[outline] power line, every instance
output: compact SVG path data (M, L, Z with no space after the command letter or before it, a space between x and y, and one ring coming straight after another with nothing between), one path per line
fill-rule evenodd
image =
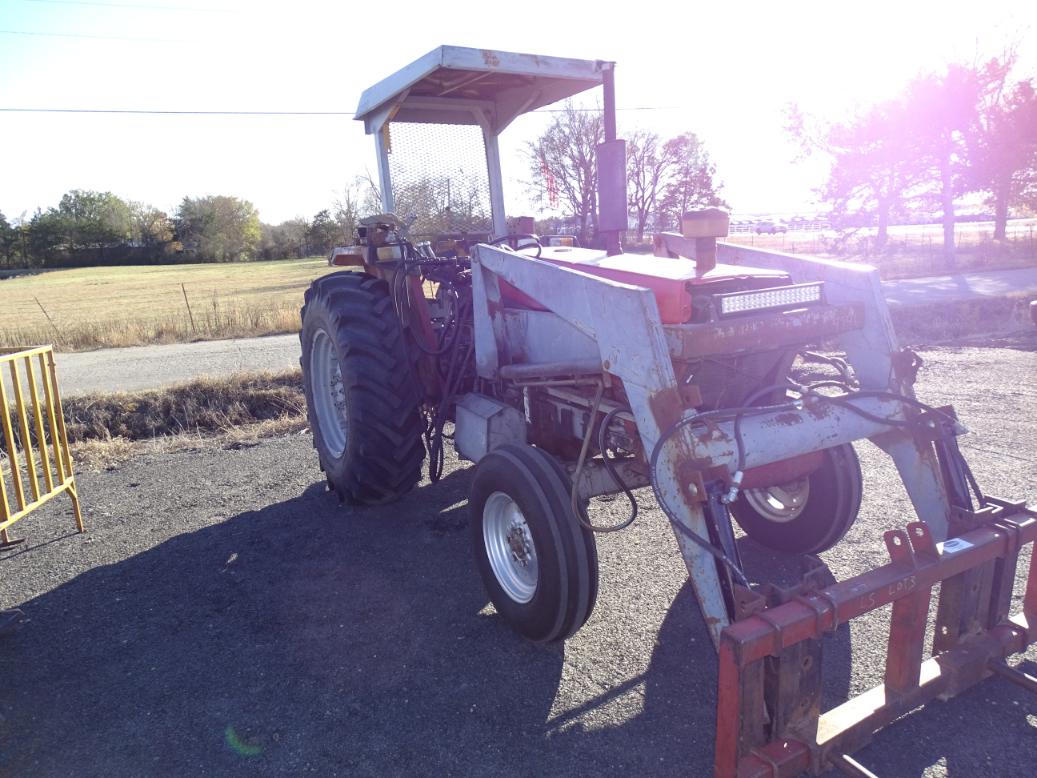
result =
M0 107L0 112L11 113L52 113L85 114L144 115L224 116L340 116L351 117L355 116L355 112L333 111L281 111L175 110L67 108L46 108ZM640 106L627 108L617 107L616 111L643 111L676 110L679 106ZM532 113L564 113L567 109L538 109ZM571 109L580 112L595 112L601 109L583 108Z
M97 0L23 0L23 2L100 7L121 8L133 10L153 10L176 11L234 13L234 9L215 8L196 6L178 6L107 2L101 2Z
M0 112L11 113L58 113L81 114L119 114L142 115L189 115L212 116L342 116L351 117L356 115L352 112L318 111L201 111L157 110L129 109L85 109L63 108L16 108L0 108Z
M151 42L182 43L187 41L180 39L173 39L142 37L130 37L78 34L46 32L14 30L0 30L0 34L40 37L49 37L83 39L90 39L114 41L139 42Z
M617 107L616 112L678 110L681 106L632 106L630 107ZM550 109L542 108L531 112L536 113L564 113L570 110L577 112L601 112L601 108L594 108Z

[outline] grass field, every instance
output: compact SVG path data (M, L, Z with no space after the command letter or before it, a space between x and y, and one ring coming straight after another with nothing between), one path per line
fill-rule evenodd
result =
M329 271L324 257L299 260L225 264L101 267L49 271L0 280L0 347L53 343L59 350L70 351L147 344L297 332L303 292L313 279ZM918 235L900 230L891 235L891 249L883 254L868 253L865 237L835 253L831 242L818 232L773 235L735 234L728 240L762 248L862 261L877 265L885 279L946 273L938 246L941 236L931 231ZM1031 266L1037 262L1037 219L1019 223L1007 242L993 243L984 225L960 232L957 271Z
M58 270L0 280L0 347L53 343L58 349L68 351L132 345L260 335L298 331L303 292L313 279L330 270L324 257L299 260L225 264L101 267Z

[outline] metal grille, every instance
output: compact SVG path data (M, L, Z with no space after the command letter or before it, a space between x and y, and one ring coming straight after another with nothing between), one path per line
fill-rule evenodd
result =
M409 233L412 238L464 232L491 232L491 209L484 143L481 129L477 126L409 123L391 123L390 128L390 144L389 163L396 214L406 221L416 216Z

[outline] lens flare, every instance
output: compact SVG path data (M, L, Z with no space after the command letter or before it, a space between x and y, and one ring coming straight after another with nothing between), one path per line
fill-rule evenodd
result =
M225 739L228 746L236 753L241 756L250 757L258 756L263 750L261 746L246 743L241 740L237 734L233 726L227 726L225 733Z

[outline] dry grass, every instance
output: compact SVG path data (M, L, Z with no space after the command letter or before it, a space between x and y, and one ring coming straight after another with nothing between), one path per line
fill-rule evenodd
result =
M313 279L331 270L323 257L303 260L225 264L102 267L59 270L0 280L0 347L50 343L65 351L294 332L299 329L299 313L303 292Z
M195 451L208 448L239 448L254 445L262 438L298 433L308 429L299 370L287 373L238 375L223 381L197 381L167 390L69 398L64 404L75 471L111 469L126 461L146 454L177 451ZM8 457L0 434L0 479L4 479L9 496L15 494L11 464L17 465L26 494L30 481L23 451L16 454L14 464ZM42 489L44 467L34 433L30 432L33 442L33 459Z
M62 401L70 445L77 460L95 467L122 460L144 450L198 447L204 441L216 441L221 445L245 445L259 438L302 430L306 425L306 412L300 370L281 373L243 373L219 379L200 379L169 388L129 393L93 394L69 397ZM22 446L15 411L10 409L17 446ZM30 425L34 452L40 448ZM0 440L0 457L5 454Z
M304 419L305 407L300 370L281 373L245 373L217 379L205 378L168 388L130 393L92 394L70 397L63 401L67 428L70 442L113 439L144 440L171 435L188 435L201 436L224 433L259 423Z
M148 453L193 450L212 447L237 448L252 445L261 438L296 433L306 429L306 415L300 370L281 373L255 373L234 375L223 379L202 379L171 388L144 392L88 395L69 398L64 404L71 448L77 466L95 470L111 468L126 460Z
M187 434L166 436L143 440L131 440L119 437L103 440L88 440L69 445L77 470L85 469L95 471L112 469L129 460L146 454L185 451L195 451L214 448L233 449L250 447L265 438L308 432L304 417L286 417L282 419L265 421L211 434Z
M1033 325L1029 317L1029 297L1012 296L927 305L891 307L891 314L899 341L905 345L930 344L976 336L998 335L1010 332L1030 331Z

